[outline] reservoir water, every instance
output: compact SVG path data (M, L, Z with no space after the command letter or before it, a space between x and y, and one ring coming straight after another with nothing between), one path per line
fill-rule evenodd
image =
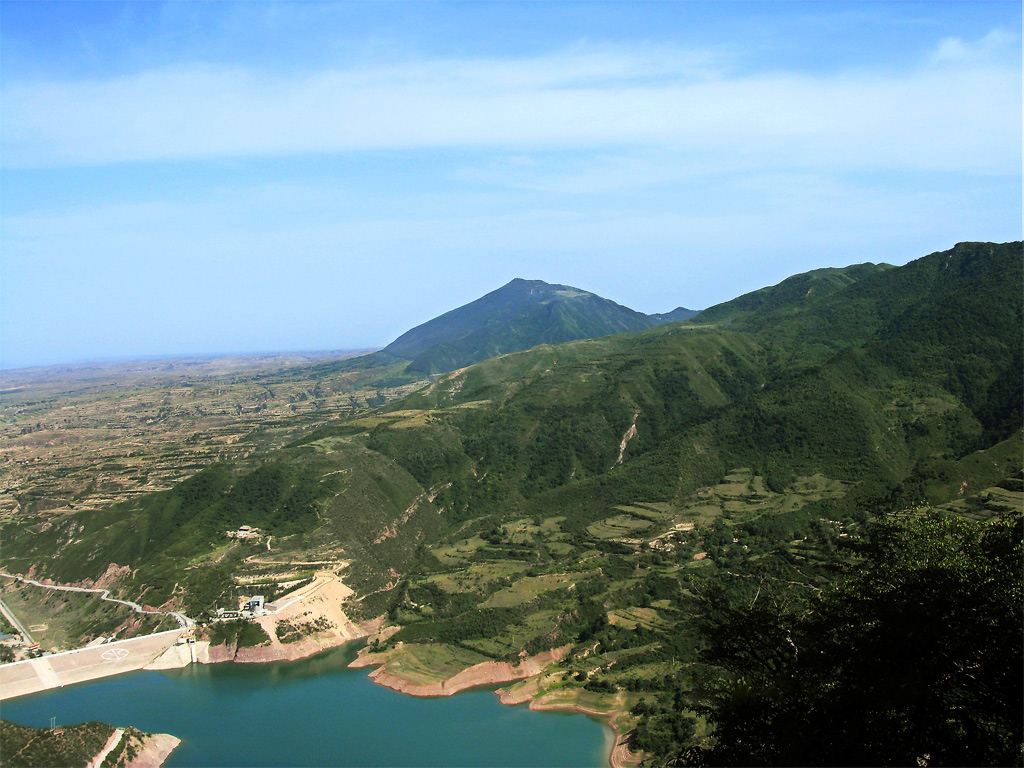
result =
M5 701L0 712L3 719L30 726L47 727L54 716L60 726L93 720L120 726L132 725L146 732L172 734L183 740L165 764L174 766L606 766L610 730L583 715L530 712L526 706L503 706L490 690L470 690L451 697L424 699L401 694L372 683L365 669L346 668L355 651L351 645L300 661L260 664L192 665L184 669L160 672L135 672Z

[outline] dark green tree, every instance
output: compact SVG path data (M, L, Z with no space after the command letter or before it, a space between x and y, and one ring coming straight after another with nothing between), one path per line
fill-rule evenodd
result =
M986 524L919 511L885 517L871 525L859 573L804 607L783 604L765 592L739 600L719 590L703 597L703 631L708 641L703 657L722 673L706 691L700 708L715 727L715 746L691 753L690 760L716 765L1021 765L1024 742L1024 596L1022 590L1022 515L1018 513Z

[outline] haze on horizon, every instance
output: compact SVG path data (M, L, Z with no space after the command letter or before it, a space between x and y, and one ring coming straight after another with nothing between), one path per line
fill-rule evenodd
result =
M646 313L706 307L810 269L869 261L900 264L965 240L1021 240L1021 9L1019 3L486 3L89 3L4 2L0 7L0 185L0 367L10 368L88 359L383 346L406 330L520 277L576 286Z

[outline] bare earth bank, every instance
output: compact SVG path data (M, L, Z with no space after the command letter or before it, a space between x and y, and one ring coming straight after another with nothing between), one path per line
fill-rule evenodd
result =
M173 750L181 743L180 739L168 734L151 734L144 737L136 749L135 757L126 764L125 768L157 768L162 765Z
M338 630L317 634L293 643L281 644L273 633L268 633L272 639L270 643L258 647L239 648L233 645L209 646L206 650L200 649L196 659L201 663L219 663L229 661L241 663L259 663L279 661L291 661L309 657L326 650L342 646L354 640L370 636L378 630L384 618L383 617L357 624L349 624Z

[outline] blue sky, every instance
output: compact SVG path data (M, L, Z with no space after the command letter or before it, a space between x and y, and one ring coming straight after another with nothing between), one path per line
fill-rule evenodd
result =
M1021 239L1021 3L380 3L0 3L0 247L0 365L6 368L109 357L382 346L409 328L519 277L576 285L647 313L708 306L809 269L868 261L901 263L965 240Z

